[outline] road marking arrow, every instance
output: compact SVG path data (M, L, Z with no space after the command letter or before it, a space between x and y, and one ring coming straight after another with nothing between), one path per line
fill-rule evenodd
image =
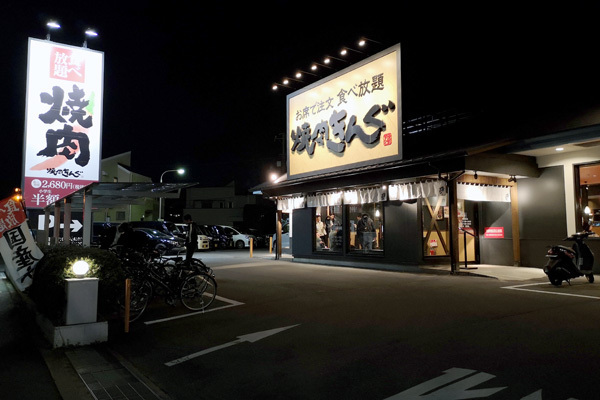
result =
M286 330L295 327L300 324L258 332L240 336L238 336L236 340L217 346L200 351L178 359L167 362L165 365L170 367L184 362L200 356L238 344L245 342L253 343Z
M488 397L507 387L472 390L467 390L469 389L495 377L496 376L481 372L468 377L477 371L459 368L452 368L445 371L445 375L430 380L386 399L387 400L407 400L412 399L443 400L466 399ZM425 394L439 388L440 389L428 394ZM455 381L455 383L448 385L450 383Z

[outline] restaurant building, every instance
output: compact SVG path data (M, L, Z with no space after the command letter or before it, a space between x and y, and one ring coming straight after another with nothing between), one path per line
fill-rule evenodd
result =
M279 220L289 220L290 251L295 261L397 270L429 264L448 265L453 272L478 264L543 267L548 245L562 242L566 236L580 230L589 223L591 230L600 234L600 169L600 114L593 108L550 113L551 117L534 115L512 121L475 113L442 113L402 121L401 46L396 45L331 76L287 96L287 174L274 182L262 185L261 193L277 202ZM590 248L600 250L600 240L589 238Z

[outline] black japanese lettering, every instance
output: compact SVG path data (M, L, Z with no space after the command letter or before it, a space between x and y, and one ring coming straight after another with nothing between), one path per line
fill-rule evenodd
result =
M73 127L65 124L63 129L59 130L48 130L46 133L46 148L37 153L37 155L52 157L59 154L64 156L68 159L73 159L75 152L79 147L80 152L78 157L74 160L79 166L86 166L90 159L89 140L87 134L73 131ZM63 139L62 143L58 143L59 139ZM73 141L75 140L78 142L79 146ZM58 148L62 148L63 149L59 152Z

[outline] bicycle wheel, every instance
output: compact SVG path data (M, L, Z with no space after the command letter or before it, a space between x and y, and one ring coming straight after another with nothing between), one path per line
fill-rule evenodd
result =
M131 281L130 292L129 321L132 322L139 318L146 308L152 296L153 291L151 283L147 280L135 279ZM125 295L120 300L121 309L124 313L125 306Z
M217 284L213 277L206 274L196 274L187 277L181 286L180 297L184 306L189 309L195 311L202 310L208 307L213 301L216 296L217 288Z

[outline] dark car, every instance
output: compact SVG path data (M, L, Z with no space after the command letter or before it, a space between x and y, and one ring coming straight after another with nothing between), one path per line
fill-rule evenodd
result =
M167 234L171 236L183 236L175 224L171 222L161 221L132 221L127 224L133 228L148 228L156 230Z
M117 234L117 224L112 224L109 222L93 222L91 246L98 247L105 249L108 249L113 243Z
M233 247L233 239L228 235L225 232L222 228L216 225L199 225L202 227L208 232L209 232L211 237L212 237L216 247L221 249L225 249Z
M133 230L135 235L137 235L137 240L144 243L149 248L160 250L164 250L164 254L177 254L185 250L184 242L183 239L170 235L154 229L146 228L134 228Z

